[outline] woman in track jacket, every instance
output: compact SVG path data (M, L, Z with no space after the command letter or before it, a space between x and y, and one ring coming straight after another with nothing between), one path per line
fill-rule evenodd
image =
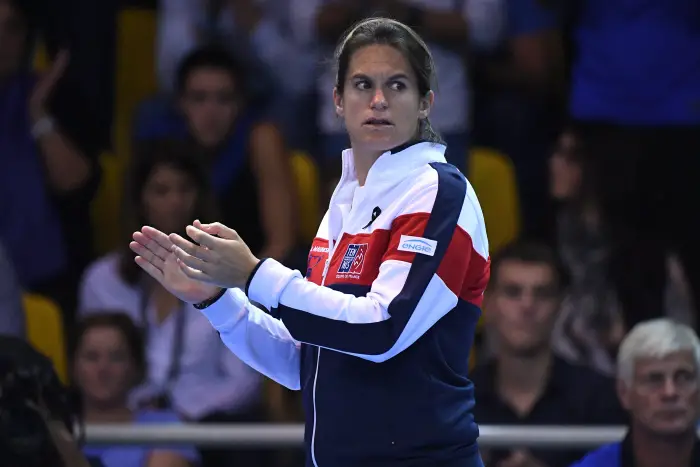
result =
M434 72L430 53L421 38L407 26L389 19L373 18L360 22L345 35L336 52L338 78L333 95L338 114L346 123L352 146L342 154L343 173L312 245L305 274L292 270L272 259L256 259L236 232L220 224L193 223L186 231L194 242L147 227L135 233L131 247L137 254L136 262L181 299L196 304L210 320L227 346L247 364L288 388L303 391L306 423L307 466L322 467L425 466L482 467L477 445L478 429L472 415L474 387L467 377L470 350L489 273L488 243L481 209L471 185L457 169L444 161L444 145L427 120L434 97L430 87Z

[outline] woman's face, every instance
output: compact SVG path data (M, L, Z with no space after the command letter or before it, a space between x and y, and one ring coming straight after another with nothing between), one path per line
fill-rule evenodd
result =
M353 148L380 153L389 150L410 140L416 135L419 119L427 117L433 100L432 92L427 96L419 96L416 77L407 60L400 51L390 45L370 45L355 51L350 60L342 95L334 89L334 99L337 114L344 119Z
M198 194L197 189L191 177L182 171L166 166L160 166L153 171L144 188L142 200L145 218L147 223L166 233L180 232L187 225L193 221L194 209Z
M580 189L582 174L581 168L574 153L575 152L577 143L574 135L569 132L565 132L560 137L558 141L549 163L550 171L550 193L553 198L559 200L568 200L574 198L578 193Z
M135 382L136 370L127 344L121 332L115 328L104 326L97 326L88 330L82 337L74 362L74 375L77 385L86 401L98 405L109 405L122 403L128 392Z
M203 147L213 147L221 144L228 134L240 109L240 105L237 100L238 90L234 79L228 71L219 69L206 67L193 70L186 79L185 87L180 104L193 136Z

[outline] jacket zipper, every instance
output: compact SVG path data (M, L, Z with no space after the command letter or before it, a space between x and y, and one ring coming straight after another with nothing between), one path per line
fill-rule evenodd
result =
M317 426L316 388L320 363L321 347L317 347L317 360L314 378L312 400L313 398L314 422L312 433L311 452L312 460L315 467L319 467L315 453L315 438ZM335 244L332 239L329 239L329 249L328 256L325 262L322 275L321 286L324 286L326 277L328 272Z
M317 346L317 359L313 387L312 399L314 414L314 424L312 432L311 451L312 460L315 467L319 467L315 453L315 437L317 426L316 388L318 377L321 348ZM328 238L329 247L328 256L325 263L322 275L321 286L324 286L326 277L329 270L330 263L334 252L335 242L329 229ZM330 217L339 188L344 182L346 177L345 174L346 170L343 166L343 172L339 181L331 197L329 204L329 225L331 220Z

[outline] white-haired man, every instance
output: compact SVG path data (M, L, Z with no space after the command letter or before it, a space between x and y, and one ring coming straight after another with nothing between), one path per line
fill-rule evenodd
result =
M630 429L622 442L605 446L591 453L574 467L688 467L700 466L700 443L696 433L700 412L700 340L691 328L667 319L657 319L637 324L624 339L619 350L617 376L618 395L623 406L630 413Z

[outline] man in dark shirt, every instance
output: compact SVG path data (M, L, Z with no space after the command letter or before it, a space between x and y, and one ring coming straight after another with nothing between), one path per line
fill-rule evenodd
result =
M477 367L472 375L476 393L475 419L481 424L526 425L586 425L619 424L625 422L625 416L617 400L613 381L587 368L571 364L553 354L550 345L552 330L556 317L563 286L554 253L548 247L538 244L521 243L508 246L493 260L491 281L484 304L487 332L494 338L496 347L495 358ZM497 450L483 452L486 465L493 467L567 467L582 456L584 452L572 451L529 450L514 446L510 452Z

